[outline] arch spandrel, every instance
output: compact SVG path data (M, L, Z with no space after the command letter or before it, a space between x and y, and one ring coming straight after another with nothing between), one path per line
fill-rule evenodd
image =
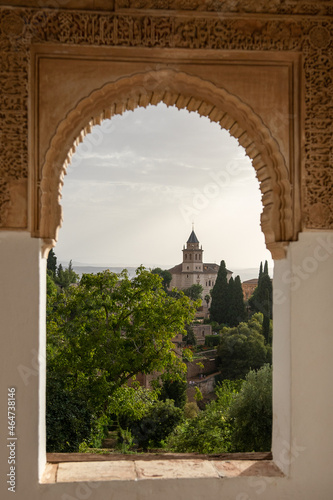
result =
M38 236L44 239L49 247L57 238L57 233L62 221L62 213L60 201L64 175L77 146L95 125L127 110L133 110L137 107L145 107L163 102L168 106L175 106L179 109L186 109L207 117L229 131L232 136L236 138L251 159L256 172L262 194L263 211L261 215L261 225L267 247L272 253L273 258L278 259L283 257L287 243L293 239L292 189L285 160L276 141L262 120L251 107L232 94L208 81L185 73L167 69L135 74L105 85L80 101L59 124L48 149L42 171L40 206L40 216Z

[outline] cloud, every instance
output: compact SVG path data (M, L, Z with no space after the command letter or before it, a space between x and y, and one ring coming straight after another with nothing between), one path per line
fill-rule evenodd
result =
M240 259L239 266L249 267L256 266L266 255L258 223L261 210L259 185L250 161L235 139L218 125L197 114L160 105L125 113L97 126L78 148L69 167L63 190L64 223L56 253L64 260L72 259L88 262L141 262L146 261L175 264L181 260L181 249L188 236L193 216L199 238L209 257L219 261L226 256L236 256ZM192 217L185 218L181 210L185 204L192 212ZM253 241L260 241L260 252Z

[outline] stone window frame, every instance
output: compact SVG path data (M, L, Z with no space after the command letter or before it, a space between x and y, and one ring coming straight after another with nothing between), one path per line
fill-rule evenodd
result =
M51 141L43 163L39 168L42 174L38 183L41 189L36 189L36 185L32 185L33 214L40 213L33 223L33 235L44 240L44 256L55 243L62 216L61 211L60 196L63 179L68 165L77 145L91 130L93 126L105 118L110 118L124 110L124 99L128 105L128 93L131 92L130 109L163 101L168 105L174 104L180 108L185 107L191 111L196 111L219 123L233 135L245 149L253 164L260 182L263 194L264 209L261 222L266 241L266 245L272 253L274 260L284 258L289 241L297 238L296 224L292 216L292 208L295 207L294 192L290 183L285 163L278 146L267 128L253 110L246 105L235 96L199 78L169 69L165 69L144 73L137 73L130 77L124 77L95 91L70 111L62 122L58 124L56 132ZM218 99L222 108L227 107L233 115L238 113L240 117L239 121L224 110L220 110L211 102ZM105 107L105 102L110 102L110 91L119 100L114 99L111 109ZM251 139L248 130L241 127L240 123L247 123L256 140ZM78 133L73 145L73 132L69 132L73 127ZM172 82L171 89L165 89L165 80ZM283 464L283 473L287 473L289 465ZM272 188L277 183L279 190ZM34 210L37 203L40 211ZM132 89L139 89L138 94ZM193 97L200 94L200 99Z
M302 191L301 208L296 229L329 230L333 227L331 204L331 193L326 186L330 160L327 156L327 145L332 133L332 121L329 115L329 93L325 83L331 74L330 57L332 34L332 3L326 0L312 0L264 2L250 0L244 5L233 0L207 3L207 11L203 10L201 0L185 3L181 0L161 2L150 0L136 2L137 8L132 9L129 0L117 0L110 2L109 10L100 2L87 1L83 4L88 10L78 9L78 3L71 0L60 8L43 9L39 0L7 2L10 7L2 7L0 12L1 38L3 42L5 66L3 72L11 87L10 103L1 120L5 139L2 150L0 205L2 209L0 223L2 229L15 230L22 233L28 229L36 238L40 237L39 217L41 170L32 173L33 155L28 157L28 137L33 133L28 122L28 77L30 73L30 43L76 45L117 46L162 48L169 47L181 48L192 55L196 48L250 52L261 51L271 54L275 51L300 51L302 58L304 97L301 101L304 124L302 153L299 160L302 164L301 186L296 186L297 191ZM291 380L289 362L284 360L284 370L279 365L274 365L282 382L281 392L290 390ZM287 261L277 261L274 283L284 289L280 278L283 272L290 272ZM289 340L287 335L280 343L280 360L289 354ZM53 244L54 230L44 240L45 249ZM292 454L281 443L280 451L287 460ZM33 187L29 191L31 206L27 207L28 180ZM300 235L300 239L306 240L309 233ZM59 221L61 213L57 213L55 218ZM288 317L288 306L283 314ZM297 241L296 232L291 239ZM7 93L4 86L0 93ZM52 7L57 6L57 2L52 2ZM17 7L17 3L28 8ZM52 208L59 208L55 202Z

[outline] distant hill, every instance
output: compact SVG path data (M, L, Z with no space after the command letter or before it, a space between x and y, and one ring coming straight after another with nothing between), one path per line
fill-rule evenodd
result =
M112 272L116 273L120 273L122 270L126 268L128 271L129 277L134 277L135 275L136 267L117 267L106 266L102 267L96 266L85 266L73 265L73 268L75 272L81 276L83 275L81 274L96 274L103 271L108 269Z
M136 267L128 266L121 267L113 266L97 266L81 265L77 265L73 264L73 268L75 272L81 276L84 274L96 274L105 270L108 269L112 272L119 273L124 269L127 269L130 277L134 277L135 275ZM249 279L258 278L259 268L238 268L232 269L234 279L238 274L240 277L242 282L249 280ZM269 273L272 278L273 276L273 270L269 268ZM159 267L158 265L153 267ZM165 266L161 266L162 268Z

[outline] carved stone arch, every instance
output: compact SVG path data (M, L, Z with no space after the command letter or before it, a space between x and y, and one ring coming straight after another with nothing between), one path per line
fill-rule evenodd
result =
M163 102L167 105L196 112L219 124L235 137L251 159L259 181L262 194L263 211L261 215L261 225L267 247L272 253L274 259L284 257L284 248L293 237L292 212L292 189L285 160L276 141L268 128L250 106L234 95L208 81L185 73L167 69L135 74L104 85L79 102L59 124L48 148L42 170L40 209L41 214L38 235L49 245L55 244L57 233L62 221L62 212L60 201L64 175L77 146L95 125L127 110L133 110L137 107L145 107Z

